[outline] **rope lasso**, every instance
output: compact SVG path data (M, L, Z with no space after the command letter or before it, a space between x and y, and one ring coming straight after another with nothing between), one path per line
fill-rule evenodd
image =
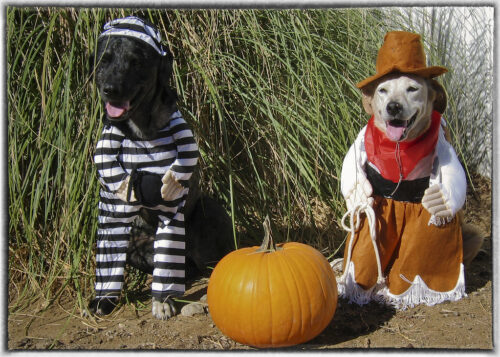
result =
M378 274L377 284L382 284L385 282L385 278L383 277L380 259L380 256L376 242L376 219L374 210L368 202L356 202L354 206L345 213L341 221L343 229L351 233L348 250L347 260L345 266L345 270L340 278L339 282L345 283L346 278L349 270L349 265L351 260L352 248L356 231L358 230L361 222L360 216L362 212L364 212L368 221L370 235L376 258ZM345 218L350 215L349 226L345 225Z

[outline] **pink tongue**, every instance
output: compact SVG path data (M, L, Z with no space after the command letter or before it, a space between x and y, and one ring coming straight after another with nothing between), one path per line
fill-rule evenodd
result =
M406 127L403 126L399 127L392 126L389 124L387 124L386 129L386 134L391 141L398 141L402 137Z
M111 104L110 102L107 102L105 107L109 117L115 118L119 117L124 114L124 112L128 110L130 106L130 104L127 100L127 102Z

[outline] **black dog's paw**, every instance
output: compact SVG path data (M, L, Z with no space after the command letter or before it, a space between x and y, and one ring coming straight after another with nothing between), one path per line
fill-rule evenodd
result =
M152 174L145 174L141 177L140 184L140 188L139 188L141 200L144 205L152 207L157 205L162 202L161 190L162 184L161 176Z
M161 300L156 298L152 298L152 315L156 318L162 320L166 320L176 315L177 315L178 311L176 307L173 298L168 297Z
M118 298L110 298L104 297L106 298L96 298L94 299L89 303L88 310L92 315L103 316L110 314L118 304Z
M132 186L134 190L135 195L139 202L148 207L153 207L160 204L162 201L161 191L162 183L162 179L160 175L146 173L138 171L133 171L131 175L131 180Z

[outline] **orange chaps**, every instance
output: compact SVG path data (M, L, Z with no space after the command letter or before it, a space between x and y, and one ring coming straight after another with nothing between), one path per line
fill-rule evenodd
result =
M373 207L376 218L377 245L380 257L381 268L385 278L385 286L377 286L377 268L376 257L370 235L367 219L363 216L360 227L354 238L350 267L345 267L349 246L349 240L347 241L344 256L344 270L349 269L346 280L339 283L339 293L353 302L364 304L371 300L388 303L400 308L404 308L422 303L432 305L448 300L457 300L465 296L464 274L462 260L462 236L460 220L455 216L451 222L438 226L428 224L431 216L420 203L402 202L375 196Z

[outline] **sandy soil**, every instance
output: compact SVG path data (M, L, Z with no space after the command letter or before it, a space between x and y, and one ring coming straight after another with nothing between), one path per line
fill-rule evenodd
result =
M309 350L351 348L397 348L418 349L425 348L482 350L493 348L492 325L492 272L491 227L491 187L488 180L476 177L473 181L479 192L469 196L466 206L466 221L473 222L485 232L486 238L481 251L466 271L467 297L457 302L445 303L431 307L419 306L403 311L398 311L373 303L360 307L340 299L332 323L317 337L308 343L290 348L290 350ZM72 298L65 296L43 313L36 313L37 307L33 307L28 311L19 311L8 315L8 350L52 349L75 350L97 349L101 350L120 349L150 350L155 349L198 350L244 350L252 348L235 342L223 335L213 323L208 312L197 314L190 317L179 315L167 321L160 321L153 319L148 295L146 291L134 302L123 306L106 319L83 318L77 309ZM204 278L192 283L186 295L185 300L198 301L206 292L208 279Z

